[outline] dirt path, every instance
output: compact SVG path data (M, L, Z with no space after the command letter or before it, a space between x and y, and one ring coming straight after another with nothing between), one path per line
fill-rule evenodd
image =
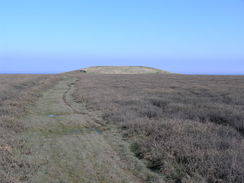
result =
M96 120L96 116L92 116L84 106L76 105L72 100L71 95L73 88L74 79L70 78L66 78L58 84L44 93L33 108L25 120L25 124L28 129L21 135L20 140L23 144L18 156L29 163L29 169L21 178L21 182L36 183L115 183L143 182L140 178L136 177L132 172L127 169L124 163L106 140L103 134L101 125Z

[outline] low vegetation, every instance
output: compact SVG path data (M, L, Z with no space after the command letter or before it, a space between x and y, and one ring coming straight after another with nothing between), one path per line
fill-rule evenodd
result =
M150 74L160 73L164 74L169 73L169 72L158 69L153 68L149 67L135 66L95 66L91 67L85 68L81 70L79 70L90 74Z
M27 109L34 101L39 95L41 90L51 86L51 85L59 79L55 76L47 75L0 75L0 183L11 183L20 182L14 177L18 172L25 171L24 167L29 165L19 160L14 157L13 152L15 147L19 145L15 140L16 134L21 132L24 128L19 119L27 112Z
M79 80L76 84L76 91L73 95L76 101L84 103L92 110L100 109L106 122L118 125L123 133L123 137L131 143L131 149L139 159L144 160L148 168L161 175L169 182L206 182L211 183L224 182L229 183L233 182L238 183L244 182L244 110L244 76L191 76L167 74L166 75L156 74L149 74L145 75L81 75Z

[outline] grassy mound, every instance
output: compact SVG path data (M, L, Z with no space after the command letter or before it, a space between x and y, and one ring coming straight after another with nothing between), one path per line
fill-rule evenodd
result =
M154 73L169 74L169 72L158 69L153 68L149 67L135 66L93 66L95 67L90 67L82 69L81 71L86 71L87 73L100 74L150 74Z

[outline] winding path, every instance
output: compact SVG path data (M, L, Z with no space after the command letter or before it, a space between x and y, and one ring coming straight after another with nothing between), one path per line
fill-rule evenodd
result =
M67 77L52 88L46 91L31 110L29 115L25 118L24 122L27 128L19 138L23 145L18 153L20 158L27 162L29 168L24 171L20 182L33 183L127 183L131 182L135 183L144 182L127 169L127 166L109 144L104 137L103 133L103 124L98 121L99 117L89 112L84 105L76 104L72 99L71 94L74 89L73 85L76 80L73 78Z

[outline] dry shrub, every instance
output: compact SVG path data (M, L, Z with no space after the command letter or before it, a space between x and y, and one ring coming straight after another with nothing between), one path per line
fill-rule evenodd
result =
M46 75L0 75L0 183L14 183L21 182L16 178L28 168L28 164L19 160L14 157L13 150L15 148L19 145L15 138L19 132L21 132L24 128L23 124L21 124L20 118L27 113L27 107L31 105L34 101L40 94L41 91L55 83L58 79L58 76Z
M167 180L174 182L227 182L239 183L244 182L244 142L243 136L244 130L244 76L195 76L148 74L146 75L81 75L79 81L76 85L77 90L74 94L75 101L86 103L88 108L101 110L105 120L118 125L123 131L124 137L131 143L131 147L137 157L146 161L148 168L167 177Z

